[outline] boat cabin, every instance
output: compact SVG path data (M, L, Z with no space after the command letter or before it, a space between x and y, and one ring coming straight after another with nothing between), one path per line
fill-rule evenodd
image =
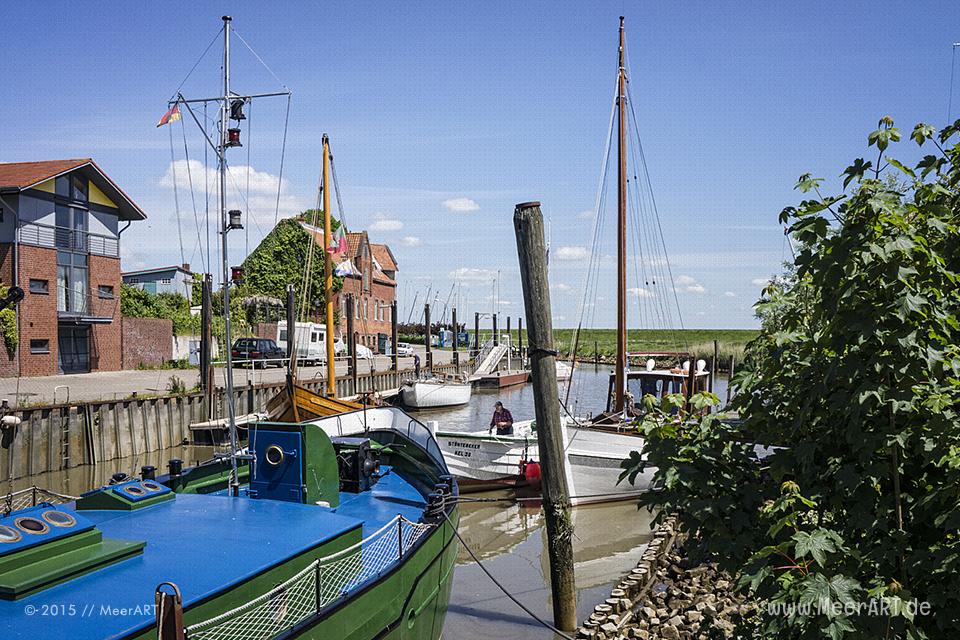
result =
M628 370L626 376L626 397L632 412L639 413L642 409L642 400L644 396L651 395L658 400L670 394L682 394L686 396L710 390L710 372L706 370L705 360L698 360L692 377L690 371L691 362L687 359L681 367L665 368L657 368L656 362L652 357L647 360L644 368L639 370ZM612 411L615 381L615 373L611 371L608 388L607 413ZM688 389L692 378L693 389Z

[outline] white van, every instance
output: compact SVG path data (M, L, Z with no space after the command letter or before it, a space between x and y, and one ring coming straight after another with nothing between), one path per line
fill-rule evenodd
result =
M307 364L326 363L326 329L324 325L318 323L302 322L297 322L295 326L296 356L298 361ZM286 351L288 339L287 325L285 321L280 321L277 326L277 332L276 343ZM335 355L339 356L344 350L344 345L340 337L335 337L334 345Z

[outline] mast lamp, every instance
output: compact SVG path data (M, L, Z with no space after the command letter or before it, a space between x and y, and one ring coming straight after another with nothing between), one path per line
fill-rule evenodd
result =
M233 120L238 121L246 119L243 110L245 100L241 98L237 98L230 102L230 118Z
M231 266L231 281L235 284L241 284L244 279L244 268L241 266Z
M240 128L227 128L228 137L224 147L230 148L235 147L241 147L243 146L240 140Z
M228 230L236 230L243 229L242 219L241 221L242 212L239 210L230 210L228 213L229 218L228 223Z

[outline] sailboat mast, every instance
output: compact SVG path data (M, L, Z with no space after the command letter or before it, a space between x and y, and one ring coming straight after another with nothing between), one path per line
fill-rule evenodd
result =
M618 94L617 98L618 114L618 203L617 294L617 347L616 360L614 410L618 412L624 410L625 382L627 359L626 288L627 210L627 195L626 182L627 178L626 143L626 106L625 87L626 77L624 59L624 17L620 16L619 39Z
M334 337L333 284L332 255L328 250L332 239L329 184L330 155L328 135L323 134L322 190L324 221L324 282L326 335L327 375L327 397L336 397L336 383L334 357Z
M228 270L228 233L229 229L226 198L226 151L229 142L228 125L230 90L230 25L232 17L223 15L224 29L223 74L223 94L221 110L220 144L218 148L222 254L222 280L225 328L224 334L226 359L225 379L226 383L226 402L231 448L230 458L231 464L230 487L235 496L239 490L239 484L237 468L237 456L238 440L235 419L233 371L231 344L230 281Z

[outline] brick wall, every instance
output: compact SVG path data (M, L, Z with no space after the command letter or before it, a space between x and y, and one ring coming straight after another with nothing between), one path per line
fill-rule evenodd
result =
M57 265L55 249L20 244L18 257L20 286L25 292L25 297L19 306L20 318L20 345L19 354L22 376L32 376L55 375L59 372L58 361ZM48 293L31 293L29 287L30 278L47 280ZM49 352L42 354L31 353L31 340L46 340Z
M13 281L13 245L9 243L0 244L0 284L7 286L11 285ZM12 354L8 351L0 337L0 377L12 377L17 375L18 371L18 361L19 351L17 350Z
M334 304L336 309L342 310L346 308L342 302L344 295L353 294L355 307L360 309L361 318L354 318L354 330L358 335L358 343L367 346L376 352L378 345L377 336L380 332L389 336L391 332L390 308L384 308L379 312L383 320L377 320L376 303L388 305L392 303L395 298L395 287L374 281L371 282L371 291L367 293L361 293L361 278L344 277L342 290L335 295ZM346 318L341 318L340 329L346 340ZM363 318L364 303L367 311L366 319Z
M122 334L122 369L135 369L141 365L160 365L172 359L172 321L168 319L123 317L118 324L121 328Z
M261 323L255 323L252 327L252 331L253 335L262 338L277 340L278 334L278 323L274 322L263 322Z
M120 259L91 255L88 259L89 269L89 289L91 297L90 306L91 315L112 318L112 322L103 324L94 324L91 328L90 351L90 371L117 371L121 369L121 340L120 287ZM112 287L113 295L112 299L107 296L101 297L98 289L102 286ZM172 348L168 339L168 349Z

